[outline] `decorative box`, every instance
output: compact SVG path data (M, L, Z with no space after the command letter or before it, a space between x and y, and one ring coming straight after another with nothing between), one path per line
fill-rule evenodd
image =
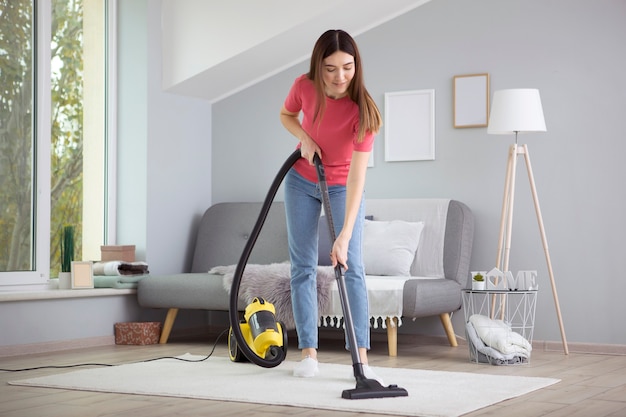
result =
M101 246L101 261L114 261L135 262L135 245L108 245L104 246Z
M114 325L115 335L115 343L121 345L142 345L157 344L159 341L161 330L161 322L126 322L124 323L117 323Z

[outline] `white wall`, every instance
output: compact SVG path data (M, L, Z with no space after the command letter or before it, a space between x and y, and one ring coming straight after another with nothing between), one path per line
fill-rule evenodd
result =
M0 342L0 357L4 354L18 354L20 350L11 348L15 345L34 345L21 350L29 353L37 351L36 346L67 340L112 337L114 323L119 322L136 320L140 315L140 309L137 304L136 297L129 295L116 295L97 297L45 299L25 300L13 302L9 301L0 302L0 314L6 318L0 325L3 336ZM19 320L7 319L19 316Z
M209 101L165 93L161 87L161 14L160 1L119 1L119 64L118 197L118 244L137 244L137 257L148 262L151 273L171 273L189 270L191 261L191 247L195 240L194 227L211 203L211 106Z
M540 89L548 132L521 136L521 143L528 143L546 230L567 337L572 342L614 344L626 344L626 312L622 302L626 289L621 264L626 245L622 235L626 229L626 189L620 184L626 173L622 120L626 101L626 57L622 41L626 38L626 2L615 0L587 1L499 0L435 0L356 37L364 59L366 84L382 110L385 92L435 88L436 94L436 160L420 162L384 162L384 133L379 134L375 147L375 167L368 169L367 192L368 198L421 197L450 197L466 202L476 214L476 231L472 269L489 269L495 265L497 239L507 153L512 137L487 135L486 128L454 129L452 119L452 76L486 72L491 73L491 90L525 87ZM306 61L213 105L213 201L261 201L281 164L296 144L280 125L277 114L294 77L307 70ZM535 334L535 340L561 341L542 247L523 164L518 172L511 264L511 270L536 269L541 275ZM425 328L406 321L400 331L440 331L437 321L425 321ZM457 332L462 334L462 311L453 318Z
M175 95L163 92L161 86L161 10L159 2L150 1L148 17L149 40L147 45L148 55L148 129L147 170L148 174L147 257L151 272L164 273L185 271L191 268L191 249L195 243L195 227L206 209L211 205L211 127L212 121L211 104L206 100Z

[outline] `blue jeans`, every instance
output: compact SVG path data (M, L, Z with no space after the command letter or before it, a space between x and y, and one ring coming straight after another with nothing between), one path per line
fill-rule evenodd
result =
M294 317L298 338L298 348L318 348L318 326L320 322L317 299L318 225L322 204L322 200L319 184L306 180L292 168L286 176L284 194L291 267L291 291ZM344 273L348 298L354 326L358 347L370 349L370 326L367 293L362 255L362 236L364 217L364 199L362 198L358 215L354 227L348 250L348 268ZM343 226L345 209L346 186L328 186L332 213L335 230L338 235Z

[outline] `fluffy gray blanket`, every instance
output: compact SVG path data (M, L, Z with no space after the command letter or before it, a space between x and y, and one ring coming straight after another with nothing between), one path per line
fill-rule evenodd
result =
M295 329L295 323L293 317L290 282L290 263L276 263L267 265L253 264L246 265L240 284L239 298L247 304L251 303L255 297L260 297L274 304L277 320L281 321L287 329ZM317 272L318 311L326 311L330 301L331 287L335 278L334 271L331 266L319 266ZM220 266L212 268L208 273L224 275L223 286L230 293L236 265Z

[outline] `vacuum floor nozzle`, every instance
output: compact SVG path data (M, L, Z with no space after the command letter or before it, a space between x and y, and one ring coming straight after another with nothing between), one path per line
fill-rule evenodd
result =
M342 398L347 399L365 399L378 398L399 397L408 396L407 390L396 385L390 385L386 387L382 386L379 382L373 379L357 378L357 383L356 388L342 391Z
M376 380L374 379L366 378L363 372L363 368L361 363L352 364L356 381L356 386L354 389L344 390L342 393L342 398L347 399L360 399L383 398L408 396L408 391L394 384L386 387Z

